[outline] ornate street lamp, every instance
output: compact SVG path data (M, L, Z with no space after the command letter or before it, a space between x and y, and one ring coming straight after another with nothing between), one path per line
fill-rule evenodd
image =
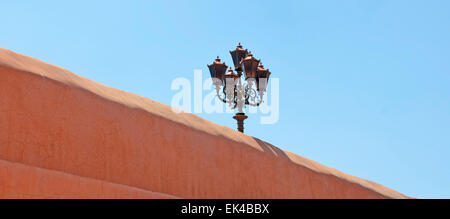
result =
M237 114L233 117L237 122L239 131L243 133L244 131L244 120L249 117L244 114L244 109L246 105L257 107L263 102L263 96L266 91L269 78L271 73L268 69L265 69L260 60L256 59L248 50L243 49L242 45L240 43L234 51L230 51L233 61L235 70L238 74L235 74L231 67L226 71L228 67L218 58L210 65L208 65L216 90L217 96L222 102L227 103L233 109L237 109ZM245 79L245 85L242 81L241 77L244 72Z

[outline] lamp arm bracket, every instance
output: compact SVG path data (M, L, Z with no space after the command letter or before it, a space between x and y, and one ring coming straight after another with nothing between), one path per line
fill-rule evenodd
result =
M227 102L224 98L221 97L220 91L220 87L216 87L216 95L219 99L221 101L224 103L228 103Z
M248 101L248 99L247 97L246 104L250 106L256 107L260 106L263 102L263 98L264 94L263 92L259 92L259 101L256 103L252 103Z

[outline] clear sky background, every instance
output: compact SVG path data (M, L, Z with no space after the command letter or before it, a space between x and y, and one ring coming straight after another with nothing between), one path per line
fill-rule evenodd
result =
M273 125L260 125L258 115L252 115L245 126L248 134L265 140L275 145L348 173L380 183L410 196L421 198L450 198L450 0L415 0L269 1L149 1L100 1L17 1L3 1L0 5L0 47L35 57L68 69L75 73L107 85L138 94L168 104L176 92L169 89L174 78L180 77L193 78L193 69L203 69L205 80L208 76L207 66L218 54L228 63L232 63L228 51L234 49L239 41L254 52L280 81L280 121ZM236 125L230 114L199 114L199 116L234 129Z

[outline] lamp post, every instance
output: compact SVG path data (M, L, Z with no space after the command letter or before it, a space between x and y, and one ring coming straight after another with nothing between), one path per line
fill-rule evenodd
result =
M237 113L233 118L237 120L238 130L243 133L244 131L244 121L249 117L244 114L244 109L246 105L257 107L263 102L263 98L271 72L262 65L260 60L253 57L252 53L242 47L240 42L236 49L230 52L234 64L234 68L237 73L236 75L230 66L227 72L228 67L224 62L222 63L219 57L210 65L208 67L217 93L217 97L223 102L228 104L233 110L237 108ZM243 84L242 77L244 75L244 82Z

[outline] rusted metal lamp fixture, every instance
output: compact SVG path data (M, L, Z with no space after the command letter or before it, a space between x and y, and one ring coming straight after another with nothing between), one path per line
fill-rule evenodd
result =
M262 65L260 60L254 58L252 54L239 43L236 49L230 52L234 65L235 70L237 73L236 75L230 66L227 72L228 66L224 63L222 63L219 57L210 65L208 67L215 86L218 98L225 103L228 103L232 109L237 109L237 114L233 117L237 122L239 131L243 133L244 131L244 120L249 117L244 114L244 109L246 105L257 107L263 102L263 98L271 72ZM244 74L245 84L243 83L241 78Z

